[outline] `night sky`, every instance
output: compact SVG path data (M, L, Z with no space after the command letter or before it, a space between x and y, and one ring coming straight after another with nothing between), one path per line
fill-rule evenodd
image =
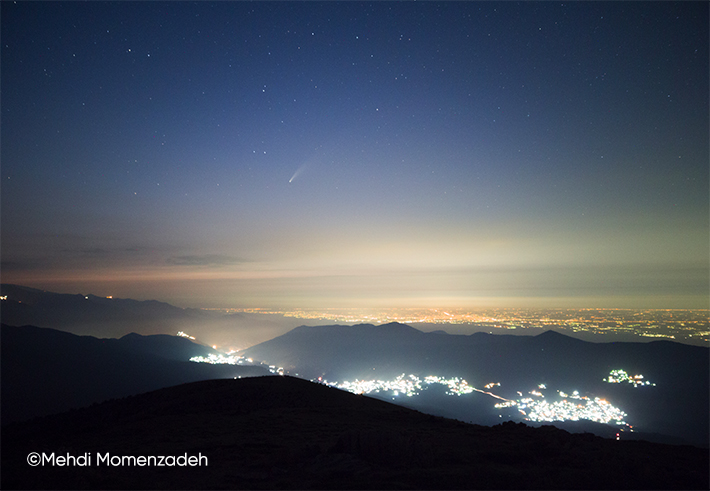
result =
M184 307L346 307L477 306L708 308L709 242L708 2L461 3L179 2L2 2L2 281L55 291L163 300Z

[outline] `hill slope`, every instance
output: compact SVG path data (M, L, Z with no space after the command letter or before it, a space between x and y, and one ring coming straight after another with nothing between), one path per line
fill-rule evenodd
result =
M641 442L605 440L591 435L573 435L553 427L533 428L511 423L489 428L426 415L368 397L359 396L294 378L274 377L204 381L169 388L5 428L2 435L2 489L147 489L432 489L708 489L708 451ZM98 463L98 454L116 456L202 456L208 459L196 467L112 466ZM29 452L92 456L91 466L30 467L26 461Z
M2 424L59 412L112 398L121 397L191 381L242 376L264 375L268 372L263 367L253 366L211 365L187 361L193 356L204 356L215 351L183 338L163 335L147 336L131 334L119 339L102 339L89 336L79 336L58 330L28 326L18 327L2 325L0 329L1 351L0 364L1 368Z
M479 332L468 336L427 333L400 324L350 326L301 326L281 336L247 349L246 356L280 366L309 379L324 378L330 381L356 380L390 380L403 373L424 376L460 377L479 389L492 382L500 383L495 393L515 400L517 391L526 393L544 383L550 390L574 391L608 400L628 413L636 431L665 434L698 445L708 446L709 426L707 416L710 406L710 349L665 341L645 343L590 343L550 331L534 336L493 335ZM498 414L483 414L480 407L470 410L460 401L441 398L429 401L427 411L481 424L489 424L492 417L498 418ZM603 381L613 369L623 369L632 374L640 374L657 385L653 387L634 388L631 384L610 384ZM414 400L407 403L417 406Z

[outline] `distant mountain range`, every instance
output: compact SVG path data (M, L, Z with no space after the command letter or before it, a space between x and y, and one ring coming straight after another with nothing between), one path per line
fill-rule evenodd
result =
M707 488L707 464L697 465L698 450L676 445L677 454L633 439L700 446L707 462L710 404L710 349L665 341L637 343L590 343L550 331L535 336L486 334L451 335L441 331L425 333L405 324L338 326L301 326L286 332L284 321L179 308L159 302L59 294L13 285L1 285L1 304L2 488L144 488L147 481L154 488L314 488L318 487L543 488ZM181 385L190 382L267 375L265 367L197 364L186 360L216 352L210 347L173 335L181 329L205 342L274 337L241 353L249 358L282 367L302 378L329 381L388 379L401 375L459 377L480 390L490 383L501 384L486 390L512 400L544 385L553 396L556 390L606 399L626 412L635 432L617 441L600 440L588 434L572 435L549 427L538 429L499 421L521 421L517 408L495 409L492 396L478 392L451 397L439 385L411 398L384 393L375 396L428 414L460 420L446 421L378 401L291 378L264 378L257 382L227 380ZM206 473L196 469L156 474L154 469L112 469L83 473L82 469L34 472L24 460L34 444L48 451L176 452L205 450L218 457ZM609 425L579 421L552 424L568 430L612 437L617 430ZM641 375L655 386L607 383L605 379L614 368Z
M60 294L17 285L1 284L0 295L8 297L2 303L2 323L10 325L31 325L69 330L77 334L87 334L104 337L119 337L125 334L125 325L132 325L136 328L132 331L143 334L164 333L175 333L173 326L177 323L193 322L203 320L207 317L206 313L197 309L182 309L162 302L100 297L89 294Z
M90 336L79 336L58 330L28 326L8 326L3 324L0 331L1 351L1 369L2 423L23 420L85 406L108 399L126 396L192 381L268 374L268 369L258 366L212 365L187 361L193 356L206 356L216 351L182 337L163 335L142 336L134 333L115 339L103 339Z
M482 388L489 383L500 383L495 393L514 400L518 391L526 393L542 384L548 388L600 397L612 402L627 413L636 431L666 435L670 437L667 441L688 442L708 447L710 400L710 349L666 341L643 343L590 343L550 331L534 336L474 334L468 336L439 333L425 333L406 325L391 323L379 326L364 324L352 326L301 326L283 335L247 349L246 356L284 367L288 371L309 379L321 378L329 381L391 379L404 373L422 376L461 377L474 387ZM480 424L491 424L500 416L493 406L494 400L483 394L470 394L466 403L449 397L400 399L403 403L426 411ZM630 384L610 384L603 381L613 369L622 369L631 374L640 374L656 386L634 387Z
M154 300L141 301L126 299L101 297L89 294L64 294L40 290L18 285L0 284L0 296L7 298L0 303L2 323L15 326L30 325L58 329L76 334L110 338L119 338L132 332L144 335L161 334L175 334L179 331L184 331L206 344L241 349L284 333L296 325L296 321L278 316L254 315L243 313L228 314L198 309L185 309Z
M231 380L202 381L163 389L29 422L5 426L2 433L2 489L589 489L708 489L708 451L689 446L672 446L636 441L607 440L588 434L574 435L552 427L533 428L511 422L491 427L478 426L432 416L364 396L358 396L296 378L271 376ZM81 457L90 465L30 466L32 452L67 459ZM157 457L151 465L130 465L132 458L164 456L167 464L191 457L196 466L157 466Z

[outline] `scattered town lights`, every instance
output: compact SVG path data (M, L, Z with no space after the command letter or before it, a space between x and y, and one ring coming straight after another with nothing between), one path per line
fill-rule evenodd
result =
M644 381L643 375L639 374L632 376L634 377L629 376L627 372L619 369L616 369L611 371L608 377L602 380L608 383L621 383L626 382L631 384L635 387L642 386L655 386L656 384L648 381Z
M189 361L201 363L220 364L231 364L229 365L241 364L241 357L237 356L227 356L220 354L210 354L206 357L200 356L196 356L192 357Z
M392 380L361 380L337 382L329 382L321 377L313 380L323 384L352 392L357 394L384 393L390 392L393 398L402 395L409 397L417 396L431 384L441 384L448 388L445 394L459 396L477 391L499 399L494 407L499 409L516 407L521 415L528 421L543 422L588 420L606 424L627 425L625 419L628 415L602 398L583 396L576 390L570 395L562 391L558 391L560 400L555 401L547 399L539 390L529 391L530 396L523 396L522 392L517 392L521 398L517 400L509 400L492 393L471 386L464 380L457 377L447 378L430 375L421 379L414 375L402 374ZM499 383L490 383L483 387L490 389L500 385ZM538 389L546 390L546 384L539 384Z
M572 396L568 396L560 391L561 400L553 402L543 399L524 398L517 403L519 407L526 410L521 411L527 420L538 422L571 421L588 420L606 424L613 422L618 425L626 425L625 418L627 414L599 397L592 398L585 396L580 396L578 392L574 391Z

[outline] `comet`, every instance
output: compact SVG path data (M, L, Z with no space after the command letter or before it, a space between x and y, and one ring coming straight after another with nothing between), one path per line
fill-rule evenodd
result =
M295 178L300 174L301 174L304 169L305 169L307 165L305 163L298 168L288 182L291 183L292 183Z

